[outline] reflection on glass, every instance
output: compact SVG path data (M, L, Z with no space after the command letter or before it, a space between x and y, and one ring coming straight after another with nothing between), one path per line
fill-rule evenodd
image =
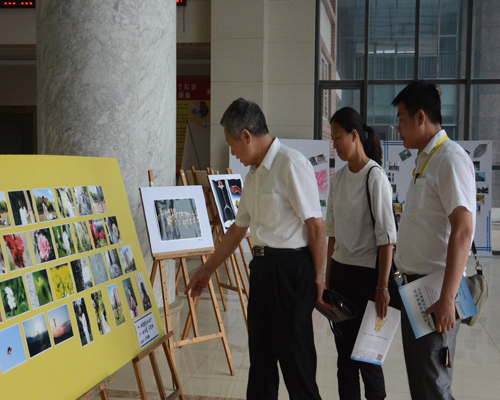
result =
M398 122L396 108L391 105L392 101L396 96L406 85L377 85L377 86L368 86L368 99L367 122L368 125L373 127L381 140L399 140L399 135L397 132L397 128Z
M461 55L465 53L466 33L465 22L462 18L463 8L467 6L465 1L449 0L421 0L420 15L419 68L419 77L422 79L446 79L463 78L465 73L465 58Z

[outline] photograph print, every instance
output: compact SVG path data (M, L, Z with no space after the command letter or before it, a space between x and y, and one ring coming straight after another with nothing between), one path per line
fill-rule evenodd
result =
M138 272L135 276L136 282L143 306L144 311L148 311L152 306L151 302L144 279L143 274Z
M102 292L103 291L99 290L91 294L92 304L97 323L100 336L102 336L110 332L109 322L108 321L108 317L105 306L103 301Z
M48 350L52 347L46 319L45 316L45 312L38 315L27 320L23 321L23 328L29 355L32 358Z
M105 232L102 219L88 220L90 230L95 248L97 249L103 247L108 246L108 243Z
M27 361L27 358L19 324L17 324L0 331L0 369L2 374L4 374L10 370Z
M95 254L89 255L89 261L94 281L94 283L96 286L109 280L108 274L104 258L102 253Z
M44 228L40 229L33 230L29 231L31 242L33 246L33 250L35 261L37 265L55 260L56 256L53 242L50 230L49 228Z
M160 254L164 256L168 253L173 252L178 253L186 250L209 249L214 247L213 240L202 186L148 187L140 188L141 198L145 214L151 248L153 256Z
M128 278L122 281L130 313L132 318L138 317L140 313L139 310L137 300L134 290L132 286L132 283L130 278Z
M9 191L8 195L14 220L15 226L28 225L37 223L34 211L32 198L29 190L23 190L19 191Z
M108 286L107 288L112 311L113 318L117 327L121 325L126 322L124 312L123 306L119 295L116 282L113 284Z
M20 233L4 235L3 238L5 246L6 258L7 263L9 266L10 271L15 271L20 269L32 267L33 265L30 248L26 232L18 232Z
M56 300L60 300L69 296L75 294L75 290L73 282L70 271L70 266L66 263L58 266L51 267L50 271Z
M119 250L125 274L127 274L136 270L136 266L134 257L130 245L128 245L123 247L119 248Z
M486 172L477 172L475 173L476 181L479 182L484 182L486 180L485 173Z
M79 216L83 216L91 215L93 214L90 197L87 186L76 186L78 187L73 187L75 198Z
M118 252L116 249L111 250L105 251L105 256L108 268L109 274L112 280L123 275L123 272L120 263Z
M36 309L52 302L53 302L53 298L52 291L46 268L25 275L28 292L32 309Z
M82 253L87 252L93 250L92 241L86 221L80 221L72 223L72 228L75 235L75 239L76 247L78 253Z
M8 206L5 194L5 192L1 191L0 192L0 229L5 228L9 228L13 225L11 225L11 221L8 209Z
M73 218L77 217L76 210L75 202L72 191L71 187L57 187L55 189L56 201L59 212L62 218Z
M78 293L85 290L89 289L93 287L92 279L88 264L86 256L79 259L71 261L70 263L75 283L76 289Z
M75 318L77 322L78 330L82 346L83 347L93 342L93 338L91 326L89 316L84 298L83 297L72 302L75 315Z
M18 276L8 280L0 282L0 295L5 313L5 316L7 320L30 311L27 295L22 276Z
M65 304L55 309L49 310L47 313L51 331L54 342L56 346L72 338L74 335L71 321L67 304Z
M122 241L121 235L119 230L117 221L116 217L107 217L103 220L105 220L105 224L107 231L109 239L111 245L121 243Z
M7 268L4 256L3 251L1 244L0 245L0 275L6 274L7 272Z
M477 183L477 194L488 194L489 192L489 185L485 183L481 182L483 183Z
M103 214L107 213L107 209L104 196L103 191L101 186L89 186L88 188L94 211L97 214Z
M75 246L72 235L70 226L68 223L63 225L53 226L52 229L58 258L62 258L70 256L76 254Z
M185 199L173 199L155 200L155 205L158 227L161 238L164 241L189 239L201 237L201 231L199 223L196 204L194 198L187 198Z
M56 208L56 204L52 188L47 188L45 189L33 189L33 195L35 202L39 223L44 222L56 220L58 219L58 216Z
M236 212L233 206L233 203L230 197L228 183L227 185L227 180L219 177L218 179L210 179L212 190L216 203L219 216L225 233L233 223L236 217Z

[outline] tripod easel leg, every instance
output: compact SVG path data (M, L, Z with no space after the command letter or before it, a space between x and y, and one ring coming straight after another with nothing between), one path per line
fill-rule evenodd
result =
M239 274L238 269L237 262L235 254L232 254L230 258L231 259L231 263L233 267L233 272L235 276L236 286L236 290L238 294L239 299L245 321L246 326L248 331L248 329L247 312L245 300L243 296L243 292L242 289L238 275Z

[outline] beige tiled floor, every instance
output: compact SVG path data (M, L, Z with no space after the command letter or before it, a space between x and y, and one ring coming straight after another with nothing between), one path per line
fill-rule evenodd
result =
M474 327L462 326L459 332L455 363L453 389L455 400L500 399L500 291L500 256L481 258L490 287L489 300L483 312L480 323ZM236 371L235 377L230 375L221 341L216 340L196 344L174 349L178 372L185 394L226 398L244 399L249 365L247 338L247 334L237 295L230 293L227 312L222 311L222 306L219 302ZM318 368L317 380L323 400L338 399L336 372L336 351L332 334L324 318L315 311L313 317L314 321ZM390 400L410 400L405 369L400 332L398 331L384 365L387 393ZM212 333L218 331L211 303L205 294L199 304L198 316L202 333ZM138 391L132 366L130 362L116 373L116 381L109 388L119 391L123 390ZM145 360L141 363L147 392L156 392L156 386L149 363ZM171 389L171 382L168 368L165 360L159 357L160 367L163 373L165 386ZM283 383L280 389L279 399L289 399L286 389ZM181 312L181 320L184 321L187 311L187 302ZM471 259L468 264L468 273L472 275L474 264ZM194 268L198 263L193 263L190 268Z

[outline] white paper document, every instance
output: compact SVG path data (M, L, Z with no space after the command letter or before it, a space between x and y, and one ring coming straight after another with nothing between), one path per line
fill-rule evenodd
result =
M393 307L388 307L387 319L382 320L377 317L376 304L372 300L368 302L358 334L353 351L351 355L351 359L379 365L383 365L401 318L401 312Z

